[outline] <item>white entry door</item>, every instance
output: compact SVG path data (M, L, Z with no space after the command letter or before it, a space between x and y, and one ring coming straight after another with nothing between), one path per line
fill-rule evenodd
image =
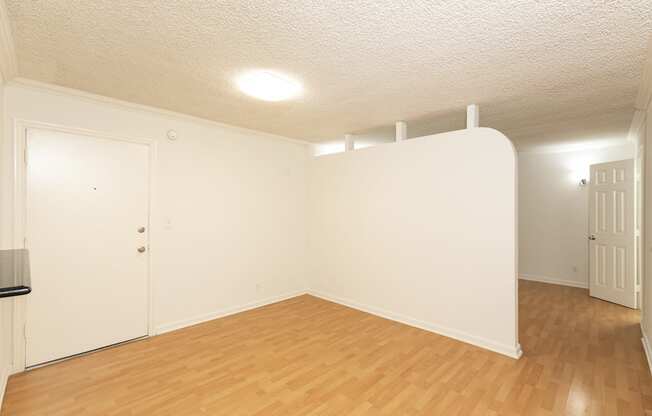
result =
M602 299L636 309L635 209L635 193L634 160L620 161L591 165L589 221L589 257L590 295Z
M26 320L26 366L32 366L147 335L148 329L148 198L149 145L44 130L28 129L26 133L26 246L30 252L33 292L27 297Z

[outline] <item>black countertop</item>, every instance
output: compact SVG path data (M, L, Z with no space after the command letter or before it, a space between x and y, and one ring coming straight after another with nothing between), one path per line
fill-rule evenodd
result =
M18 296L27 294L31 292L30 272L28 251L25 249L14 249L12 250L0 250L0 298Z

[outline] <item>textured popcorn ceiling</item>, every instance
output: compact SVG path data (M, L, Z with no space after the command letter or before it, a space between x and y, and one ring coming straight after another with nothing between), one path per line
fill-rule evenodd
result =
M519 145L535 146L549 129L586 132L590 119L604 124L597 130L606 134L627 133L652 27L652 0L577 1L569 0L438 1L430 0L368 0L346 1L300 0L220 1L173 0L6 0L17 45L19 76L29 78L295 138L317 141L390 125L397 119L416 120L409 129L435 130L448 126L463 127L465 105L473 102L481 104L481 124L513 133ZM300 99L279 103L262 102L242 95L233 85L234 76L253 67L280 70L304 82L306 93ZM544 134L532 137L530 125Z

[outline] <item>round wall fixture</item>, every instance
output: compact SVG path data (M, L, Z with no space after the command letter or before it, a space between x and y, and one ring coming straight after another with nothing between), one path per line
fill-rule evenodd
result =
M178 137L177 132L174 130L168 130L167 135L168 139L172 141L176 140Z

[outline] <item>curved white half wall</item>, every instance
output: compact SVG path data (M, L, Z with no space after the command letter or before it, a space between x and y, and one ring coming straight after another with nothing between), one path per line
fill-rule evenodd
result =
M360 150L314 158L309 167L309 253L310 257L309 286L315 295L486 348L516 358L520 356L517 324L516 155L510 140L494 129L478 128L445 133Z

